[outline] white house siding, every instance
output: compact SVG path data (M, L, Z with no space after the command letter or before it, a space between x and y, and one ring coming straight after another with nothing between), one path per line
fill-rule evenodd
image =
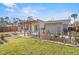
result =
M42 21L38 20L38 22L37 26L38 30L37 29L38 33L37 31L38 35L39 36L41 37L42 36L42 32L44 27L44 21Z
M44 23L45 22L41 21L39 22L39 26L41 29L44 28Z
M63 30L63 28L62 24L58 23L48 23L50 24L46 24L45 27L46 31L48 31L52 34L58 34L58 33L62 34Z
M34 25L32 25L32 29L31 29L33 33L34 31Z
M35 22L35 23L31 25L31 34L33 34L35 36L36 35L40 36L42 31L42 28L44 28L44 22L40 20L35 20L38 22ZM37 31L35 28L37 25ZM29 25L29 27L30 27L30 26ZM29 28L29 30L30 30L30 29Z
M52 34L60 34L58 33L63 34L63 28L68 28L69 24L69 21L62 20L58 21L60 20L56 21L47 21L35 20L38 21L34 24L33 24L31 28L32 32L32 33L36 34L35 33L40 36L44 36L40 33L42 33L44 27L45 29L45 30L50 32ZM35 27L37 24L37 30L36 32ZM44 34L45 38L46 36ZM68 26L65 26L66 25Z

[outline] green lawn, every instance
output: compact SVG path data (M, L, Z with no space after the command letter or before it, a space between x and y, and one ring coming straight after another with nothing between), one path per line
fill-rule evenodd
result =
M0 32L0 36L2 34L6 34L8 32Z
M38 54L45 55L52 55L50 54L55 55L68 54L68 55L71 54L79 54L79 48L77 47L73 47L61 45L59 44L51 43L39 40L33 40L30 38L31 39L26 38L28 39L24 38L19 38L17 39L9 40L8 42L4 44L0 44L0 54L3 55L1 54L6 54L10 55L10 54L14 55L18 55L25 54L23 55L27 54L38 55L36 54L40 55Z
M5 32L0 32L0 34L3 34Z

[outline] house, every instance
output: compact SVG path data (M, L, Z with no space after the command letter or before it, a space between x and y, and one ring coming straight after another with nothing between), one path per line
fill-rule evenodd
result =
M23 31L27 32L29 35L39 35L40 36L41 31L44 27L44 21L38 19L36 20L29 20L25 21L22 23L22 27Z
M49 32L51 34L56 35L61 34L61 35L65 33L67 34L67 32L70 21L69 19L62 20L48 21L44 21L37 19L36 20L32 19L33 20L27 20L23 22L21 26L23 32L24 30L28 35L32 36L35 35L39 37L41 37L43 35L44 31Z
M45 30L49 32L51 34L58 34L58 33L62 34L63 31L62 26L63 28L62 22L54 21L48 21L46 22L45 23Z
M45 30L46 30L52 34L58 35L56 34L61 34L61 35L66 33L67 32L70 21L71 20L66 19L64 20L60 20L50 21L46 21L45 24Z

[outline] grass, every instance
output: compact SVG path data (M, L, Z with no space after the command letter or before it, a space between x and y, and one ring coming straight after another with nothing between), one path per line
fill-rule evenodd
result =
M4 34L4 32L0 32L0 34Z
M64 55L62 54L67 55L73 54L71 55L75 54L75 55L79 54L79 48L77 47L72 47L58 44L47 42L39 40L33 40L30 38L19 38L17 39L9 40L8 43L2 44L0 44L0 54L3 55Z
M6 34L8 32L0 32L0 36L2 34Z

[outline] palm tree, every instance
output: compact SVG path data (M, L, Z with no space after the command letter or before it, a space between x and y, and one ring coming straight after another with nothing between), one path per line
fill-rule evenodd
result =
M76 17L77 19L78 14L72 14L71 16L74 20L74 26L76 26L75 21ZM76 31L75 40L76 40L77 33Z
M76 18L77 18L78 14L73 14L70 16L74 18L74 23ZM75 26L75 23L74 24Z

